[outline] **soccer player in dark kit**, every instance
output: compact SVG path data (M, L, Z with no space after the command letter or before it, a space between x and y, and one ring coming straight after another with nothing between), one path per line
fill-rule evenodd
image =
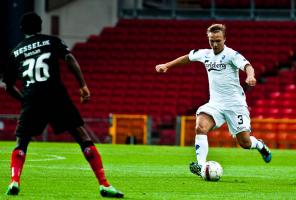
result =
M84 127L84 123L77 109L68 95L67 91L61 80L59 66L59 59L64 59L79 84L82 103L87 103L90 98L90 92L85 81L79 65L75 58L71 53L66 45L59 38L47 35L39 34L41 31L42 19L35 13L26 13L22 18L20 27L26 38L18 44L12 51L9 58L9 64L5 69L3 82L6 84L6 91L13 97L19 100L22 105L21 113L16 130L16 146L12 153L11 160L11 181L6 194L9 195L17 195L20 190L20 179L23 166L25 161L27 148L32 136L39 135L42 133L48 123L51 125L55 133L61 133L67 130L79 144L86 159L89 163L97 178L100 185L100 192L103 197L116 197L121 198L125 195L109 184L105 176L101 158L95 146ZM14 86L17 79L23 80L23 90L21 91Z

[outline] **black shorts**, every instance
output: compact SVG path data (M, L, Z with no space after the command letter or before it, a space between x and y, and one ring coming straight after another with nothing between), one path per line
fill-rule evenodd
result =
M44 99L39 102L34 101L34 103L25 103L22 108L21 113L16 130L16 136L34 136L42 134L48 123L51 125L53 129L55 134L58 134L68 130L70 130L84 125L84 122L78 110L71 100L72 99L63 97L62 99L58 98L53 98L49 100L44 100Z

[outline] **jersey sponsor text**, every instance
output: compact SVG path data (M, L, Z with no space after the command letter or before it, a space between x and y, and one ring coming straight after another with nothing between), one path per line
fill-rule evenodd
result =
M22 47L18 49L13 52L15 57L16 57L28 51L30 51L37 48L47 45L50 45L50 41L48 40L43 40L45 41L41 41L35 42L33 43Z

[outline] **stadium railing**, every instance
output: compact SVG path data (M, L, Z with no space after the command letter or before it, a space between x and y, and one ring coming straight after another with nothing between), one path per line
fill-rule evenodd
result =
M109 132L112 138L112 144L151 144L151 118L147 115L139 115L119 114L111 114L110 117L110 127Z
M111 142L108 138L108 133L109 135L108 129L105 128L106 126L109 127L109 120L107 117L106 119L100 118L84 118L85 126L86 129L95 143L111 143ZM19 114L0 114L0 140L15 140L15 130L19 116ZM53 134L53 131L50 126L47 126L44 131L40 136L35 136L31 139L34 141L50 141L65 142L69 142L74 141L74 140L70 134L63 134L57 135Z
M266 144L272 148L289 149L296 149L296 119L280 119L266 118L262 119L256 118L251 119L252 135L256 136L259 139L263 139ZM177 119L177 125L176 138L180 138L177 141L177 145L184 146L189 146L194 144L195 134L195 116L179 116ZM219 147L234 147L238 146L234 139L230 134L226 125L224 125L217 130L211 131L208 135L209 145Z
M132 4L127 0L120 0L118 3L118 16L121 18L170 18L175 19L177 18L182 19L186 18L205 19L236 19L249 20L272 19L284 19L286 20L295 19L295 4L294 0L271 1L253 0L242 0L238 1L234 0L214 0L192 1L168 0L157 0L159 1L151 0L134 0Z

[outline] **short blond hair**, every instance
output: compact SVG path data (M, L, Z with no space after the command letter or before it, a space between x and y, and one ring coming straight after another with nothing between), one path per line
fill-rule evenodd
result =
M215 33L221 31L223 34L225 38L226 34L226 26L223 24L212 24L212 25L208 27L207 32L207 34L211 33Z

